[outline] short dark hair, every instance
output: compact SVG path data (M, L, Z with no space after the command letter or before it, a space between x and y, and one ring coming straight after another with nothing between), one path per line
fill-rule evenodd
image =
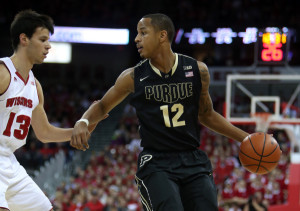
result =
M172 21L167 15L159 13L155 13L157 14L149 14L142 17L145 18L149 18L151 19L151 23L154 27L155 28L161 31L162 30L166 30L168 35L168 38L171 44L174 38L175 30L175 29L174 25Z
M42 27L48 29L51 34L55 33L54 32L54 28L53 19L47 15L41 14L29 9L28 10L24 10L16 14L15 18L11 24L10 31L12 46L15 51L18 47L19 43L19 35L23 33L30 39L38 27Z

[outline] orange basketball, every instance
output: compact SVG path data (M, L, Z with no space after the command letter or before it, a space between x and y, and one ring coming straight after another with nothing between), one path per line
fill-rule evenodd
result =
M243 141L240 146L239 157L240 161L244 168L253 173L260 174L264 174L268 173L274 169L277 165L279 161L281 154L282 153L278 144L276 140L270 135L262 132L258 132L250 135L246 137Z

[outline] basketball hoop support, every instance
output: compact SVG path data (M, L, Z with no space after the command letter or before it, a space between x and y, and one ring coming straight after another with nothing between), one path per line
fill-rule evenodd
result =
M274 116L279 117L280 113L280 97L278 96L252 96L251 99L251 114L255 114L256 112L256 104L259 102L274 102L275 104ZM268 108L264 109L264 107L261 108L265 111L263 112L269 112Z
M277 81L282 82L286 81L292 83L299 83L300 75L294 74L288 75L290 74L282 75L267 74L263 75L259 74L228 74L226 82L226 102L225 100L226 105L224 111L224 115L231 123L238 124L251 124L255 123L255 118L250 114L257 112L252 110L246 117L244 114L240 115L236 115L233 108L234 104L234 98L233 100L234 95L232 92L234 86L240 89L244 94L250 98L261 97L275 97L273 101L275 102L274 112L272 116L272 124L275 123L300 124L300 117L292 118L284 118L281 113L280 108L280 100L278 104L276 97L281 97L279 96L255 96L248 87L243 86L241 82L246 81L262 81L262 82L266 81L266 83L269 81ZM258 100L256 104L260 107L263 112L269 112L267 107L262 103L263 100ZM297 88L294 92L289 102L292 102L297 95L300 91L300 87L298 85ZM278 109L280 111L277 113ZM279 108L276 107L279 106Z

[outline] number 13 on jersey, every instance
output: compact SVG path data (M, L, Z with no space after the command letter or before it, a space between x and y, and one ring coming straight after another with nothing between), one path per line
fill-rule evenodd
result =
M184 111L184 107L182 104L178 103L171 106L171 113L175 113L175 114L171 120L171 118L169 112L169 105L166 105L160 106L160 110L162 111L164 122L166 127L174 127L185 126L186 124L184 120L182 120L180 121L179 119L182 115Z
M21 140L25 138L26 138L27 134L28 134L29 128L31 122L31 118L25 115L20 115L16 117L16 122L19 123L20 123L19 128L20 129L14 129L13 132L13 136L18 139ZM15 119L15 117L16 113L12 112L11 111L9 118L6 128L3 133L3 135L10 137L12 132L11 129L13 122Z

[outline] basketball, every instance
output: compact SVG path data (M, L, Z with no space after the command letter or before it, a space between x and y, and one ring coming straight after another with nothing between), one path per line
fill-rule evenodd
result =
M266 174L273 170L277 165L279 161L281 154L280 146L274 138L274 137L268 134L262 132L258 132L250 135L246 137L243 141L240 146L239 157L240 161L244 168L253 173L260 174Z

